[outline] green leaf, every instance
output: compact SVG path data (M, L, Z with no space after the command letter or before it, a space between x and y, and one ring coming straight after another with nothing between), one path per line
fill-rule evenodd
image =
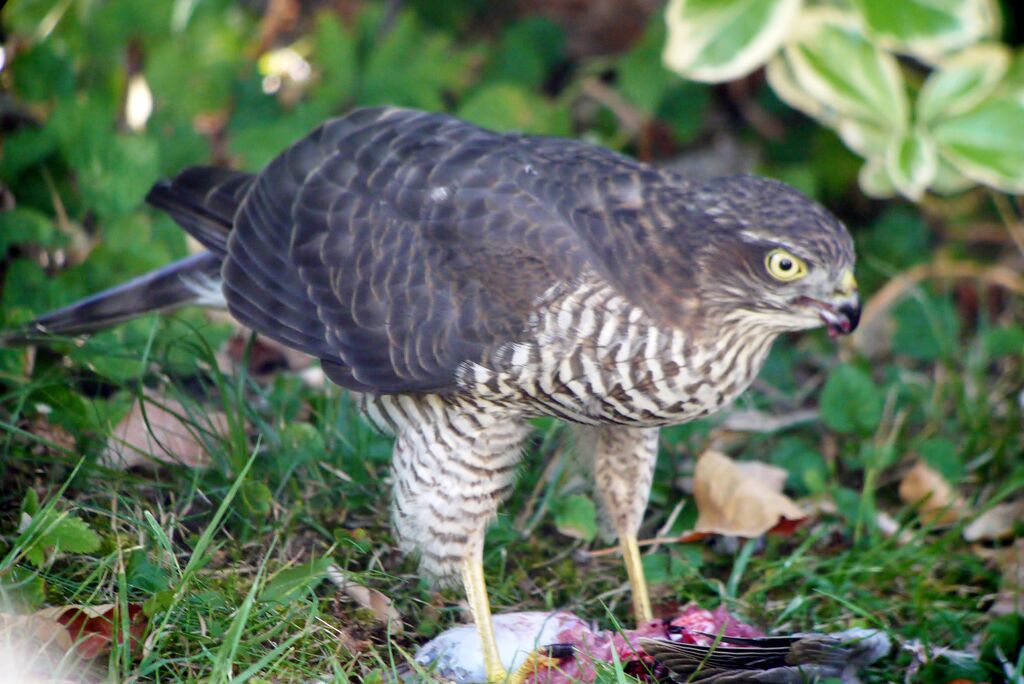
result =
M530 88L540 88L557 65L565 59L563 33L561 28L544 17L532 16L509 25L502 34L481 79L485 82L507 82Z
M929 61L938 59L944 54L968 46L987 36L992 36L998 23L998 16L993 16L994 4L983 0L855 0L862 17L869 30L880 44L895 51L913 55Z
M671 84L680 80L662 64L662 52L666 39L665 26L660 17L654 17L641 38L630 50L619 59L616 68L617 75L616 84L619 91L630 103L649 115L653 115Z
M1009 325L1005 327L996 328L986 331L981 339L981 345L985 360L990 361L1004 357L1024 357L1024 328L1017 325Z
M28 488L22 503L21 511L31 517L37 514L40 502L39 501L38 495L34 489Z
M91 553L99 549L101 542L100 538L85 521L68 512L59 512L52 507L32 516L32 524L38 535L25 550L25 557L37 567L42 565L47 554L52 551L60 551L74 553Z
M942 358L952 358L956 353L959 326L957 313L950 299L922 296L904 300L894 308L893 313L896 323L896 329L892 338L893 351L917 360L932 361Z
M881 262L885 269L892 271L903 270L915 264L924 262L930 258L931 247L930 240L931 232L923 220L920 213L905 206L894 205L887 208L878 219L869 229L858 234L859 253L872 254L872 258Z
M0 177L9 183L13 182L17 176L25 170L41 164L56 148L57 141L52 128L48 126L39 128L25 127L5 135L3 146L3 153L0 157Z
M802 4L802 0L670 0L665 14L668 31L668 38L663 57L667 66L688 79L707 82L720 82L736 79L749 73L763 64L777 51L791 30Z
M327 450L321 431L311 424L304 422L287 424L280 434L282 457L290 462L304 462L322 457Z
M559 501L554 505L554 514L556 527L560 533L570 537L591 541L595 537L597 530L596 507L591 499L583 495L573 495Z
M257 600L262 603L287 603L306 594L318 585L326 576L329 568L334 562L331 557L327 557L309 561L294 567L283 570L275 574L264 586Z
M814 448L801 439L793 437L783 438L770 457L771 462L785 469L788 473L787 486L798 494L817 493L823 491L828 480L828 471L827 466L819 450Z
M802 15L794 39L786 45L783 53L790 66L789 72L800 89L833 113L834 121L851 119L860 125L875 129L885 136L900 133L907 128L909 111L904 81L897 62L893 56L877 49L860 31L853 16L830 8L821 7L809 10Z
M940 156L938 160L937 170L930 189L934 194L945 196L957 195L976 186L975 182L965 176L951 164Z
M361 105L390 105L414 107L434 111L445 109L444 93L457 94L465 88L470 63L469 53L456 47L448 35L424 30L411 12L401 12L384 38L375 40L362 75L362 88L359 99Z
M947 439L937 437L927 439L918 444L917 450L923 460L942 475L946 480L952 483L958 482L964 473L964 465L960 458L958 448L954 443Z
M841 364L831 371L823 389L820 400L820 410L824 423L837 432L868 434L872 433L880 423L883 409L883 394L868 374L851 364Z
M896 196L898 192L895 182L890 175L888 167L884 158L869 158L861 168L858 174L858 182L862 190L867 196L877 199L886 199Z
M46 603L45 588L45 583L39 573L23 566L13 566L0 577L0 591L7 597L13 597L16 606L22 610L29 611L40 608ZM36 563L32 562L38 566L42 563Z
M16 259L7 269L0 294L0 302L7 323L21 322L17 319L28 320L33 313L41 313L55 303L50 281L40 266L30 259Z
M269 515L273 502L273 494L267 485L261 482L247 481L242 484L239 495L239 499L245 510L251 514L262 517Z
M52 220L43 213L33 209L20 207L8 211L0 212L0 255L4 255L12 245L31 245L39 247L49 247L54 246L60 242L62 237L54 228Z
M61 551L76 553L91 553L99 549L101 544L101 539L85 521L70 513L55 514L57 523L51 528L47 519L42 524L44 529L49 529L43 538L48 545L52 545Z
M46 41L32 46L23 52L18 52L7 73L14 77L14 89L27 100L39 102L73 94L75 84L75 76L72 60L55 46L54 41Z
M934 142L919 128L905 134L891 139L886 155L886 170L890 179L902 195L915 202L921 199L925 191L933 181L937 172L938 158Z
M990 43L973 46L940 63L923 84L915 105L918 121L928 124L944 118L965 112L977 105L992 93L1009 68L1012 54L1006 45Z
M570 123L568 112L542 97L511 84L496 84L483 87L466 99L458 111L459 116L475 124L498 131L514 131L550 135L569 135Z
M166 590L169 585L169 578L166 570L161 565L150 560L146 552L142 549L135 549L129 556L126 568L126 579L129 586L151 594Z
M310 90L310 98L322 104L327 111L342 107L353 99L358 89L357 39L354 31L344 25L336 15L326 12L318 16L315 29L312 35L313 43L313 50L309 60L319 76L317 83Z
M1024 136L1020 133L1024 115L1024 89L1015 92L997 93L964 113L944 119L933 126L932 132L941 155L961 173L977 182L1011 193L1024 193Z

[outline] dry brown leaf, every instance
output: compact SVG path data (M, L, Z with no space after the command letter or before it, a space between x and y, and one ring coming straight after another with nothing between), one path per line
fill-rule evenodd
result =
M200 438L200 430L209 431L216 435L226 435L228 431L227 418L222 412L207 411L202 414L202 424L198 426L186 424L179 416L188 418L189 414L180 402L163 396L154 396L151 400L147 400L144 407L137 401L123 420L117 425L109 439L102 458L105 465L124 469L139 466L152 468L156 462L181 464L192 467L205 467L209 462L209 457Z
M694 531L747 537L760 536L784 523L802 522L808 516L796 503L773 487L771 482L766 482L750 472L762 472L771 467L761 463L762 468L755 469L751 466L742 466L723 454L715 451L707 451L699 458L694 475L694 495L698 510L698 517Z
M75 605L47 608L28 615L0 613L0 681L37 682L57 683L96 680L90 667L83 662L96 659L109 652L118 620L118 606L113 603L94 606ZM141 604L128 604L129 632L132 642L139 642L146 629L146 619Z
M1024 499L1011 502L1002 503L981 514L963 530L963 537L967 542L990 541L1010 538L1013 534L1016 526L1024 522Z
M391 599L378 590L366 587L354 582L337 566L332 565L328 568L327 577L334 584L346 595L362 607L371 611L381 622L390 623L391 631L397 633L403 631L400 613L393 607Z
M922 521L937 524L951 524L960 519L966 511L966 506L962 498L956 494L952 487L942 476L920 459L905 475L899 486L899 497L905 503L918 506Z
M743 474L752 479L759 481L768 488L775 492L781 493L788 478L788 471L781 467L757 461L733 461L734 465L740 469Z
M73 605L47 608L38 611L31 616L38 620L49 620L63 628L66 632L76 654L87 659L93 659L108 652L113 638L119 610L117 604L103 604L95 606ZM128 608L128 619L130 635L133 641L141 639L146 629L146 618L140 603L129 603Z
M972 545L973 552L993 565L1001 572L1002 576L1000 591L995 595L993 604L989 609L990 613L1002 615L1007 614L1019 613L1024 614L1024 539L1018 539L1013 545L993 549L977 544Z
M392 604L391 599L378 590L350 582L346 582L343 592L362 607L370 610L380 621L391 624L391 632L402 632L401 616Z

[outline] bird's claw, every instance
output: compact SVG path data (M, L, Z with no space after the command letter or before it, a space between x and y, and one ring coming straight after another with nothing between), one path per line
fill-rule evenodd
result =
M543 670L553 668L558 666L560 662L557 651L550 647L543 647L531 652L525 661L512 673L508 679L508 684L525 684L531 676L537 674ZM557 644L556 647L564 645Z

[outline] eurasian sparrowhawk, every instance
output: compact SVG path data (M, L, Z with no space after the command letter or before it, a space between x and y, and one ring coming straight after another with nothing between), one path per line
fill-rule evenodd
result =
M220 299L241 324L319 359L328 377L356 393L367 418L394 436L392 522L402 550L419 554L423 572L442 581L462 580L483 642L491 680L505 676L495 650L481 560L485 528L511 487L532 416L554 416L570 422L593 465L597 497L624 553L638 621L652 617L635 540L650 489L660 427L708 416L733 400L752 382L778 334L824 325L837 334L854 329L859 315L852 241L843 225L825 209L781 182L746 175L695 182L596 146L572 140L490 132L447 115L374 107L326 122L255 174L205 167L191 168L154 187L147 198L203 244L207 251L36 321L34 332L82 333L145 311Z

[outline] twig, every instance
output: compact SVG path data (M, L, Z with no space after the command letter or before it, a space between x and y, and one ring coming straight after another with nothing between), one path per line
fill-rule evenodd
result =
M675 523L686 504L686 499L681 499L675 506L665 522L659 529L655 535L655 539L661 538L667 535L670 530ZM654 543L648 551L648 555L655 552L660 548L660 543Z
M678 536L658 537L651 538L638 541L638 546L642 547L663 544L689 543L701 540L709 536L707 533L697 532L690 532ZM614 546L586 552L588 557L595 558L620 553L620 546Z
M1020 251L1024 254L1024 222L1015 213L1012 206L1004 194L992 191L991 196L996 209L1008 232Z
M1009 267L998 265L985 265L971 262L941 259L928 263L916 265L897 275L887 282L868 302L864 308L860 328L852 335L851 345L861 350L865 345L865 340L874 334L873 327L879 319L911 290L922 282L929 279L978 279L989 285L1003 288L1015 293L1024 295L1024 280L1019 273Z
M629 102L613 88L604 83L594 76L583 81L581 88L581 93L606 107L616 116L622 128L626 130L630 137L635 137L642 132L648 120L647 115Z

